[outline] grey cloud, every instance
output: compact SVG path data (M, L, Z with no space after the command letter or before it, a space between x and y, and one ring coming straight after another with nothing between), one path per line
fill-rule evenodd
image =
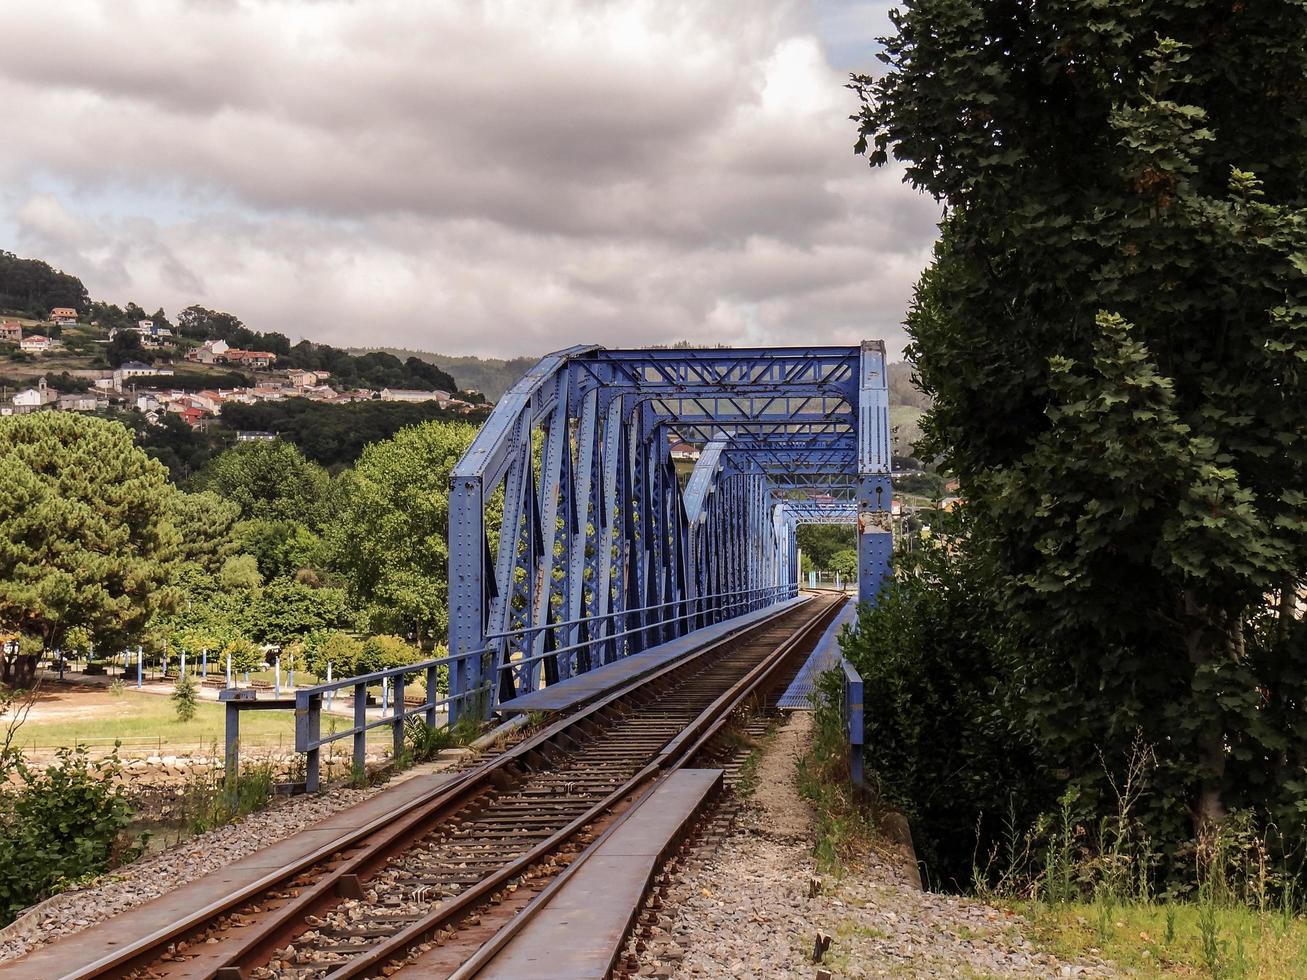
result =
M8 195L20 245L83 275L95 293L174 308L196 301L233 310L253 326L340 343L390 343L488 354L535 353L589 339L609 343L846 341L880 330L891 341L934 234L937 207L900 184L897 171L870 171L852 155L851 99L813 32L816 20L846 22L797 2L677 4L563 0L513 3L281 2L206 5L85 0L34 10L0 9L0 100L10 107L9 144L25 151L0 157L0 181L28 187L36 173L53 174L68 192ZM61 39L61 68L43 63L51 36Z

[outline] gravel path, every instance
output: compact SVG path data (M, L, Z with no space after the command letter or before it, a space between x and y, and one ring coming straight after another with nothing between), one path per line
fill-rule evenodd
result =
M448 761L419 765L384 784L364 789L334 788L322 796L298 796L280 800L234 824L220 827L109 873L90 886L61 893L35 907L0 932L0 962L19 957L35 947L83 929L106 918L142 904L269 845L279 841L410 777L449 767Z
M1061 961L1035 948L1023 933L1024 920L1012 913L968 899L920 891L908 883L890 860L873 853L841 879L819 876L812 860L811 813L794 786L795 763L808 743L810 716L797 712L768 747L760 764L758 790L738 829L703 863L691 863L673 885L659 925L642 958L641 975L658 977L815 978L819 968L811 960L818 929L833 937L821 966L835 978L892 977L1102 977L1116 974L1103 963ZM820 883L817 895L808 897L814 879Z

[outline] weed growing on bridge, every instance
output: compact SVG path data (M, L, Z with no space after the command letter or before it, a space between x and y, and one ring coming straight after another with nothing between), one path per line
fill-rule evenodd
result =
M419 718L410 718L405 725L406 754L396 762L401 767L435 758L442 750L467 745L476 737L480 728L475 720L468 718L461 719L452 725L430 726Z
M855 856L869 847L874 835L872 820L869 808L853 797L850 787L845 735L836 692L829 689L837 680L832 673L822 678L819 695L815 698L813 714L813 743L807 755L799 761L798 786L801 794L812 803L815 813L815 856L820 871L839 874Z

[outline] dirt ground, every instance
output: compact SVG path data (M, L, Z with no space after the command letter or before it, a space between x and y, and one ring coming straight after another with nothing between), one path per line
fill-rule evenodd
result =
M84 719L126 717L131 714L133 706L103 687L85 685L63 684L46 681L38 688L35 699L26 715L26 721L30 722L59 720L77 718ZM2 720L8 722L8 716Z

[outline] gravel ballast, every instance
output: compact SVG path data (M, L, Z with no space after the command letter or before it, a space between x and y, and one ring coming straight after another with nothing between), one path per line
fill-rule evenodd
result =
M320 822L411 777L450 768L449 761L415 766L387 784L360 789L333 787L327 794L276 799L267 807L239 821L187 839L167 849L110 872L91 885L66 891L31 909L0 932L0 962L15 959L41 945L82 930L105 919L145 903Z
M823 968L836 978L893 977L1105 977L1117 974L1102 962L1062 961L1030 942L1021 916L974 900L918 890L890 857L870 852L840 878L818 874L814 863L811 813L795 786L795 765L810 735L811 716L802 712L794 714L766 749L759 770L758 789L734 832L702 860L691 861L672 883L658 926L641 956L637 974L656 977L815 978ZM819 966L812 961L818 931L828 934L832 941Z

